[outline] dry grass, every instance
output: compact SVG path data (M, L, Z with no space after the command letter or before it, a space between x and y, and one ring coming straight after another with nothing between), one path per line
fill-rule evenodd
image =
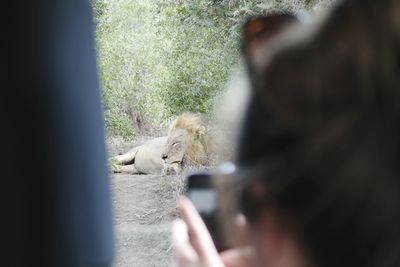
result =
M185 176L181 175L174 175L168 176L164 175L158 177L157 183L153 185L148 188L150 194L154 195L162 202L163 210L159 214L158 222L170 221L173 217L174 218L178 217L178 212L176 203L179 196L183 194L186 190L185 181Z

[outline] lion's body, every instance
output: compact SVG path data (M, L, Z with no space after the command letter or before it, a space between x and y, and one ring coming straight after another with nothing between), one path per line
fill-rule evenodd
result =
M117 166L114 166L114 171L119 172L135 174L154 174L162 172L164 165L162 158L163 148L165 147L166 143L168 137L158 137L148 141L142 145L133 148L127 152L121 155L114 157L114 162L115 160Z
M138 150L136 154L135 161L135 166L137 170L141 173L148 173L146 174L154 173L158 173L162 172L164 166L162 158L162 150L165 146L168 137L159 137L149 141Z
M207 126L203 118L199 115L191 113L184 113L175 119L172 123L169 130L168 136L158 137L148 141L142 145L135 147L124 154L114 157L112 161L115 163L113 172L120 172L136 174L179 173L184 165L209 165L209 156L207 152L207 147L210 138L206 136L207 130Z

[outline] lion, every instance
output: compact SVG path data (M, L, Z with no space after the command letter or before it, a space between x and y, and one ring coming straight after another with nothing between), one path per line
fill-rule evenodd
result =
M113 172L121 173L140 174L177 174L181 173L183 167L190 165L210 165L210 157L209 146L211 143L211 139L208 135L208 129L207 124L202 115L187 112L180 115L171 123L167 136L158 137L148 141L142 145L133 148L127 152L111 159L112 167Z

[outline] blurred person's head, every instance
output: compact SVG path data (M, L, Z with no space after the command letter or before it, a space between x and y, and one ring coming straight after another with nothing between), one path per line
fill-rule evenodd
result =
M360 266L400 266L400 2L396 0L349 0L338 5L324 21L319 22L317 26L294 26L276 36L275 32L266 38L256 36L268 25L268 21L257 20L251 21L246 25L244 50L248 65L252 92L244 122L237 157L237 165L248 180L240 203L250 225L250 237L257 250L260 262L268 266Z

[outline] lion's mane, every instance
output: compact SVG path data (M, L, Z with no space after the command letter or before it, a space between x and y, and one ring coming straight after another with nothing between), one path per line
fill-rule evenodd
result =
M189 141L185 154L184 162L185 160L187 164L202 165L210 165L210 153L211 139L209 133L208 124L205 119L202 115L186 112L177 117L170 125L169 134L170 134L179 129L187 131L189 137Z

